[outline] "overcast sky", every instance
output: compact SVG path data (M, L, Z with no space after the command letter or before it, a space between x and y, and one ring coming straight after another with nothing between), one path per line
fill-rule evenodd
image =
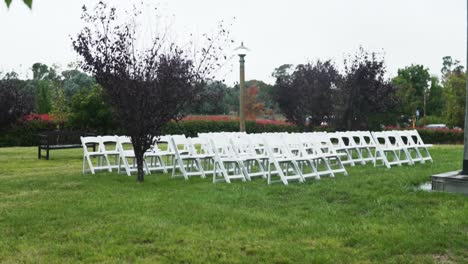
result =
M270 83L274 81L270 76L274 68L286 63L298 64L317 59L334 59L339 66L346 54L352 53L358 49L360 45L371 51L383 52L389 72L389 76L395 76L398 68L414 64L422 64L430 69L431 74L439 75L443 56L449 55L465 63L466 59L466 0L460 0L267 0L173 0L158 2L159 9L171 20L172 27L177 36L191 33L198 34L215 30L219 20L234 22L231 30L234 38L239 44L242 40L251 51L246 58L246 78L262 80ZM83 26L80 17L82 4L92 5L98 1L60 0L34 0L32 11L25 7L21 0L15 0L8 11L3 0L0 3L0 72L14 70L25 76L34 62L60 65L65 69L67 64L78 59L71 47L70 35L75 35ZM238 80L237 59L232 61L233 70L224 72L224 77L229 85ZM112 1L112 5L122 9L130 7L133 1Z

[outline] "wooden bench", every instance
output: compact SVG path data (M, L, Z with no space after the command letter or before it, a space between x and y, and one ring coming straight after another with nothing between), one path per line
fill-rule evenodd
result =
M95 134L86 132L78 131L47 131L49 132L44 132L38 135L39 136L38 155L38 159L45 157L46 160L49 160L49 150L63 149L82 148L80 137L83 136L95 136ZM92 147L94 152L96 149L95 143L89 147ZM43 149L46 151L46 155L44 157L42 154Z

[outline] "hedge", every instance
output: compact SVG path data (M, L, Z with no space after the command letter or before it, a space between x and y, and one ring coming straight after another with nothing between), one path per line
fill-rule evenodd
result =
M54 122L34 121L20 122L8 130L0 132L0 147L19 146L34 146L38 144L37 139L37 134L44 131L54 130L57 126ZM192 137L197 136L197 133L212 132L234 132L239 130L239 120L214 121L208 120L185 120L177 122L171 122L166 125L163 130L163 134L184 134L188 137ZM449 129L423 129L421 128L417 130L425 143L432 144L462 144L464 137L463 130ZM253 121L246 121L246 129L248 133L279 132L301 132L297 126L288 124L265 124ZM388 127L387 129L393 130L397 128ZM122 134L116 132L108 134Z
M0 131L0 147L23 146L33 146L38 145L38 138L37 134L42 133L40 132L55 130L57 126L54 122L38 121L29 121L27 122L19 122L12 127L6 130Z
M464 134L463 130L445 129L418 129L418 131L424 143L433 144L463 144L464 138Z
M29 121L27 122L20 122L8 130L0 132L0 147L23 146L36 146L38 143L38 139L37 134L44 131L55 130L57 125L53 122L37 121ZM178 122L171 122L166 125L163 130L163 134L184 134L188 137L192 137L197 136L197 133L210 132L230 132L239 131L239 121L235 120L221 121L199 120L186 120ZM264 124L253 121L246 121L246 129L248 133L277 132L296 132L300 130L296 126L287 124ZM114 132L108 134L123 134L115 130Z
M416 128L421 137L424 143L431 144L463 144L464 138L464 134L463 130L457 129L438 129ZM402 130L402 128L387 127L385 130Z
M163 130L163 134L169 135L172 134L183 134L188 137L192 137L197 136L197 133L216 132L234 132L239 131L239 121L235 120L218 121L202 120L186 120L188 121L171 122L166 125ZM291 125L265 124L258 123L254 121L246 121L246 131L249 133L278 132L298 132L299 130L297 126Z

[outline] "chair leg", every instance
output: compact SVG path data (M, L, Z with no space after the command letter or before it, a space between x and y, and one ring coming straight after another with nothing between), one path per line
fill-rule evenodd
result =
M85 168L86 164L85 160L85 156L83 156L82 172L84 175L85 173Z
M90 168L91 173L94 174L95 174L95 173L91 160L89 156L86 157L86 158L88 162L88 164Z
M106 161L108 169L109 172L113 172L112 171L109 159L107 154L105 155L104 156L104 157Z

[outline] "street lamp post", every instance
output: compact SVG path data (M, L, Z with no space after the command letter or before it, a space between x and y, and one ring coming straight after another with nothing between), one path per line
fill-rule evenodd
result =
M248 49L244 46L242 41L241 46L235 49L235 50L240 59L239 61L240 63L240 81L239 108L240 128L240 132L245 132L245 57L247 53Z
M428 94L430 90L431 84L432 83L430 79L429 79L427 83L427 85L425 89L424 90L424 110L423 121L423 125L426 126L426 103Z

